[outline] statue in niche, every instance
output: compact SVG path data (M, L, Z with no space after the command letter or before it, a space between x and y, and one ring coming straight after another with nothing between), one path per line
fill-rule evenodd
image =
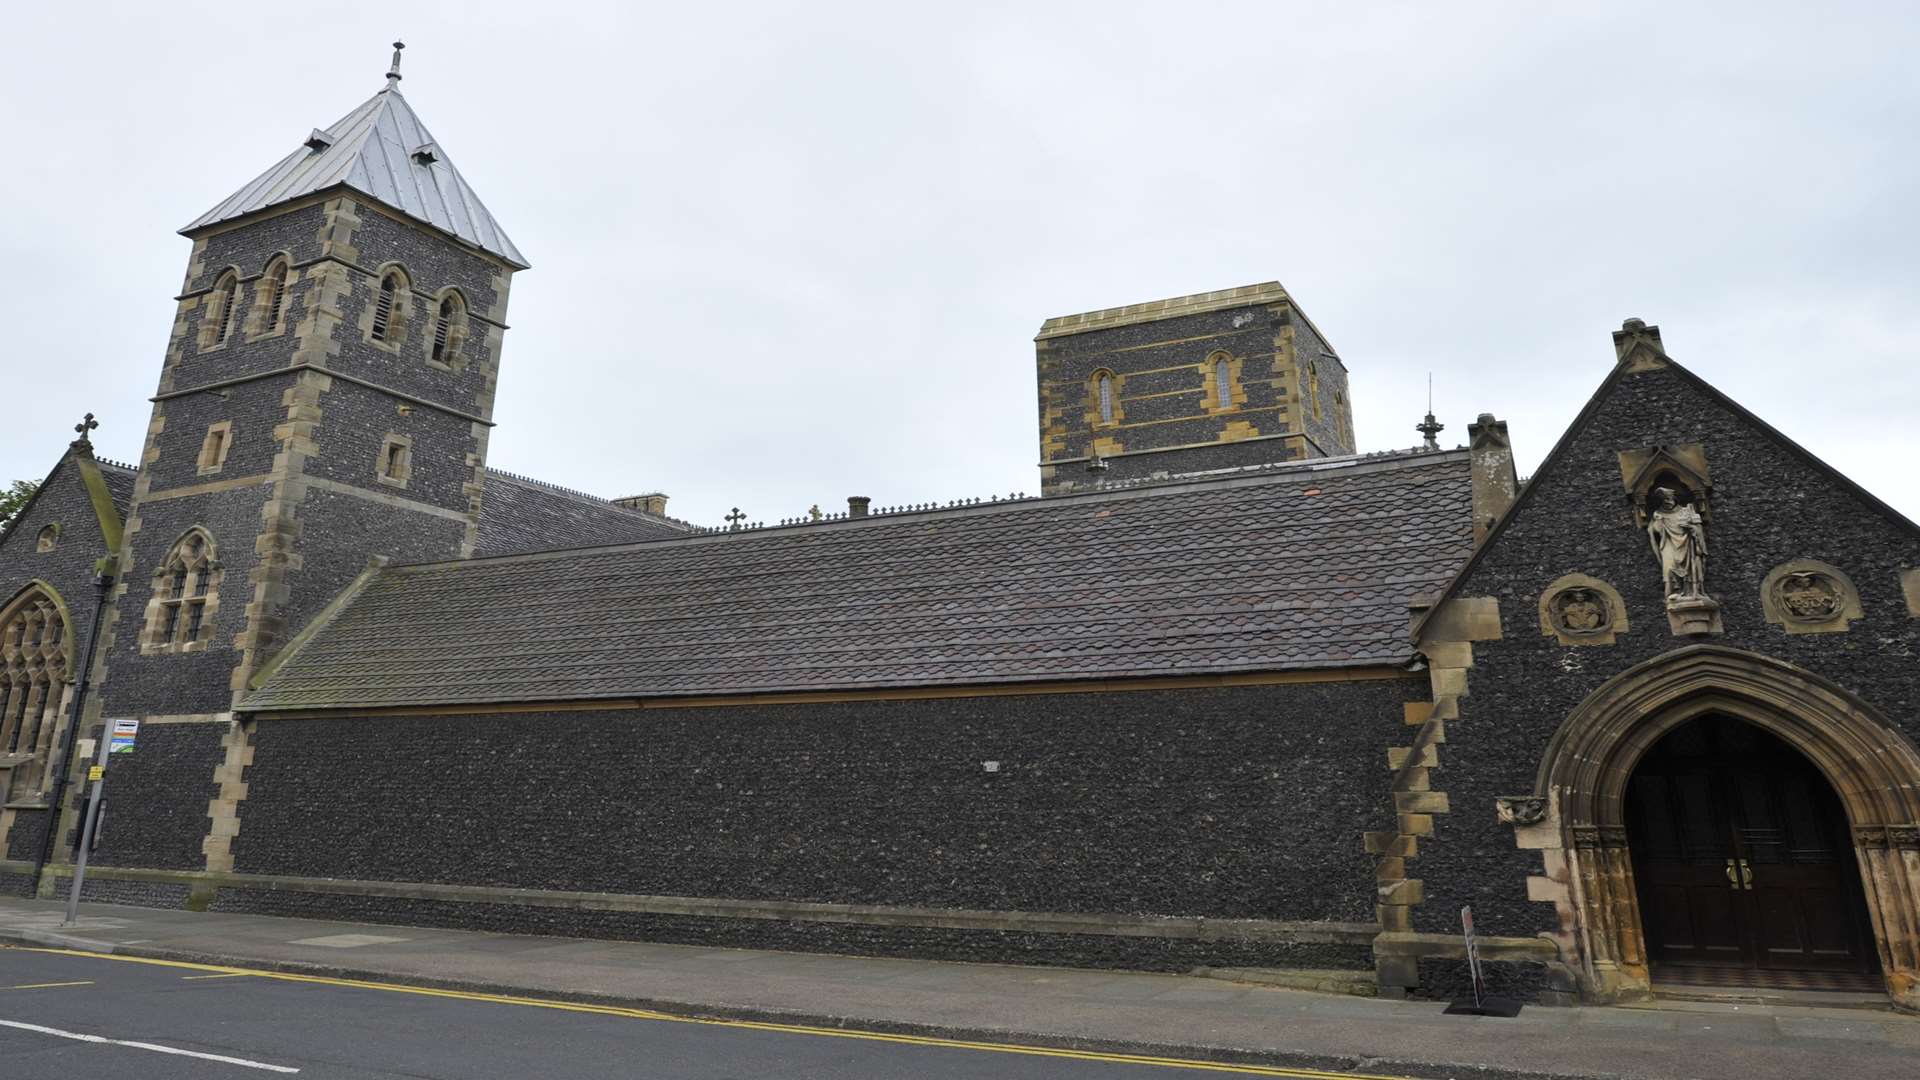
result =
M1705 564L1707 551L1702 517L1692 505L1680 503L1676 490L1668 487L1655 487L1651 493L1657 508L1650 514L1647 528L1653 552L1661 564L1664 588L1669 601L1705 599Z

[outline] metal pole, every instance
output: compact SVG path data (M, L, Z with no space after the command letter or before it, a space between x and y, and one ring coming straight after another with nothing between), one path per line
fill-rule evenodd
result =
M34 871L33 895L38 894L44 868L51 859L58 832L59 818L68 780L69 765L73 757L83 714L83 702L89 688L100 628L115 580L114 556L107 556L97 565L95 586L98 594L89 632L84 661L80 669L72 705L58 760L53 766L54 783L49 804L49 817Z
M90 848L103 802L104 782L104 768L108 759L111 742L104 730L99 743L96 766L102 770L99 778L94 780L71 885L63 926L71 926L75 923Z

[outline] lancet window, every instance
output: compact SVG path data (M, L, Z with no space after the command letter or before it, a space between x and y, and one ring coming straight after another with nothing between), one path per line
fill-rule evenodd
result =
M203 347L209 348L218 346L226 343L236 321L236 311L241 286L237 274L230 269L218 279L211 300L211 307L203 331Z
M287 262L284 258L276 258L268 267L261 286L263 308L260 319L259 333L270 334L279 329L284 305L286 287L289 270Z
M399 340L404 326L405 313L404 302L407 287L404 279L398 270L390 270L382 277L375 300L369 336L374 342L393 342Z
M438 305L430 354L431 360L451 366L457 366L456 362L464 335L466 321L464 303L458 293L450 291L442 297Z
M1094 389L1100 424L1112 424L1116 422L1116 407L1114 387L1114 377L1110 372L1100 371L1094 377Z

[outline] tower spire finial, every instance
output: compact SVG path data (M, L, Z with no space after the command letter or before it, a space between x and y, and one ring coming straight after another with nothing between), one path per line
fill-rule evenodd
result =
M1429 372L1428 387L1428 410L1422 423L1418 424L1415 429L1424 436L1424 450L1439 450L1437 436L1445 427L1437 421L1432 409L1432 376Z
M398 84L403 77L400 72L402 50L406 47L402 41L394 41L391 65L386 77L388 82L387 90L397 90Z

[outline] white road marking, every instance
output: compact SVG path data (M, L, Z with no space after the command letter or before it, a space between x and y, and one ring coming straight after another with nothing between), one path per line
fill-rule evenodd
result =
M348 933L323 936L292 941L288 944L337 948L355 948L369 945L405 942L410 938L366 934Z
M266 1063L240 1058L194 1051L138 1041L121 1040L95 1035L67 1031L39 1025L0 1019L0 1026L23 1030L90 1043L122 1046L213 1061L286 1074L299 1073L299 1068Z

